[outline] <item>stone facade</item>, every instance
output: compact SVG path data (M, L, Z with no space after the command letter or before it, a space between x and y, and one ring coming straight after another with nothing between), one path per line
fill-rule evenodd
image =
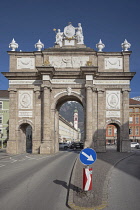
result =
M0 90L0 148L5 148L7 143L9 130L9 94L7 90Z
M59 117L59 142L67 142L69 143L73 141L80 141L80 131L74 128L73 124L64 119L60 114Z
M77 101L83 106L85 115L85 147L92 147L98 152L106 152L106 128L108 124L115 124L118 129L118 135L117 139L118 145L118 151L124 152L130 150L129 133L129 103L130 81L136 73L130 72L129 65L129 57L131 53L130 51L115 52L98 52L93 49L87 47L83 44L78 44L77 39L75 38L70 38L64 37L60 46L57 42L53 48L45 49L41 51L27 52L9 51L8 53L10 57L10 72L3 73L9 80L10 106L9 133L9 139L7 148L7 152L16 154L24 152L24 131L21 129L23 125L31 125L32 129L33 146L32 151L34 153L49 154L58 152L58 143L59 135L58 131L59 125L59 109L64 102L69 101Z

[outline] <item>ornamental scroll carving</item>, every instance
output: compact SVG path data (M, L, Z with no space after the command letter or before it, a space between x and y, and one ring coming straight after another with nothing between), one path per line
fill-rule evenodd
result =
M21 58L17 58L17 69L34 69L35 67L35 60L36 59L27 57L23 57Z
M33 97L33 92L31 91L19 91L19 104L18 102L19 109L32 109L33 107L33 101L32 103Z
M110 58L105 58L105 69L122 69L122 58L119 58L115 57L117 58L113 57L108 57Z
M86 66L86 65L89 60L89 56L74 56L76 57L72 56L49 56L49 61L51 65L57 68L63 68L67 67L72 68L80 68L80 66Z

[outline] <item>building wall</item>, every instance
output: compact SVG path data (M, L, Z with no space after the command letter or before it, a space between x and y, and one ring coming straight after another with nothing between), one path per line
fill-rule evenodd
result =
M129 137L130 141L139 142L140 142L140 102L132 99L130 99L129 104ZM117 128L115 126L110 124L110 125L107 126L106 133L106 143L109 144L111 143L112 144L116 143L117 135Z
M79 138L80 134L79 136L79 131L74 128L70 123L63 118L61 117L63 116L59 116L59 142L66 142L70 141L69 142L73 141L77 141L81 140Z
M130 110L129 114L130 112L129 123L129 129L130 133L129 136L131 141L136 141L140 142L140 105L132 105L134 106L130 106Z
M0 98L0 105L3 105L1 106L0 107L0 147L2 148L6 146L6 143L8 139L9 125L9 99Z

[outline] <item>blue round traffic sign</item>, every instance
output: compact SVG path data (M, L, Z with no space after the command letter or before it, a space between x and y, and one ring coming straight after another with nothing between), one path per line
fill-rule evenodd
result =
M94 150L90 148L87 148L83 149L80 153L80 157L79 157L81 162L85 165L89 165L93 164L96 160L97 159L97 155L95 151L96 150Z

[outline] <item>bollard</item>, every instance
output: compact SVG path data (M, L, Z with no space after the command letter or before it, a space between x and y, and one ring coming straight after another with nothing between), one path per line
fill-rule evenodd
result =
M89 168L89 166L85 167L87 168L83 168L83 190L86 191L92 190L92 168Z

